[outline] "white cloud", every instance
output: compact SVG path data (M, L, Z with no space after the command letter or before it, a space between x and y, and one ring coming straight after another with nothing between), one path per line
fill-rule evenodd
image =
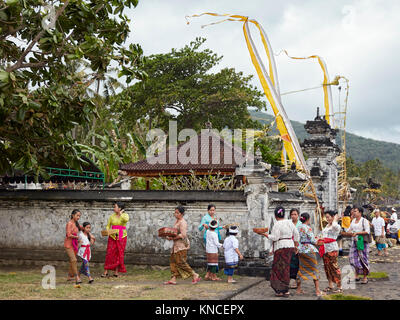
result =
M398 39L400 38L400 2L396 0L302 1L290 0L278 3L272 0L232 1L224 0L214 1L172 0L167 2L158 0L147 1L141 0L137 8L131 11L131 35L129 41L141 44L146 54L168 52L172 48L179 48L187 44L197 36L208 38L205 46L224 56L220 67L230 66L247 74L255 74L243 37L241 22L227 22L202 29L201 25L223 19L207 16L191 19L190 25L186 25L185 15L199 14L205 12L227 13L247 15L257 20L265 29L275 52L286 48L292 56L306 56L317 54L325 58L331 79L338 74L345 76L350 80L350 87L347 130L364 136L399 143L400 137L398 109L400 98L400 92L397 87L397 78L400 68L396 62L400 46ZM280 84L282 92L312 87L322 83L322 72L316 60L291 60L282 54L276 58ZM322 89L284 96L283 102L289 116L293 119L303 122L314 117L316 108L323 105ZM331 87L335 102L338 96L337 87ZM258 39L256 29L252 28L253 38ZM261 88L256 77L253 83ZM258 46L261 52L261 43L257 40ZM345 96L342 89L341 99Z

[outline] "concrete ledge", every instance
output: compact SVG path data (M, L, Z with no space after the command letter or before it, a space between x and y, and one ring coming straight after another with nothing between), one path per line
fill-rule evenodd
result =
M45 200L52 201L56 200L79 201L166 201L179 201L183 202L202 201L211 201L215 202L222 201L247 201L243 191L238 190L228 191L210 191L206 190L198 191L170 191L152 190L148 191L144 190L63 190L13 190L15 191L0 190L0 200L20 200L24 201L39 200Z

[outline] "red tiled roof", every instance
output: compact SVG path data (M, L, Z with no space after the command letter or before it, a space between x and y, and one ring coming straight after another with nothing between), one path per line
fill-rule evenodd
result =
M143 174L148 173L188 173L189 170L205 172L206 171L234 172L236 167L245 162L245 151L242 149L226 141L220 136L212 131L202 129L201 133L182 143L177 146L170 148L156 156L150 157L144 160L128 164L120 164L120 169L126 171L131 175L135 173Z

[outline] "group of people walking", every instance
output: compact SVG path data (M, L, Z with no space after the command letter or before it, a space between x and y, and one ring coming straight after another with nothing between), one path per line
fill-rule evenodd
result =
M90 273L89 262L91 258L91 246L94 245L96 239L91 232L91 226L90 222L84 222L81 226L78 221L81 217L81 213L78 209L74 209L66 226L66 236L64 242L64 247L69 258L70 265L68 275L68 281L75 280L76 285L82 284L81 276L82 274L88 277L90 285L94 280ZM104 272L100 277L107 277L110 270L114 272L113 277L119 277L121 273L126 273L126 268L124 262L124 255L127 238L126 225L129 220L129 215L123 211L125 207L123 203L114 203L114 213L109 217L106 229L110 230L117 229L119 234L111 234L108 238L107 248L104 267ZM82 263L79 272L77 268L77 257L81 257Z
M269 235L267 231L264 236L272 241L273 264L270 279L270 283L277 297L290 297L289 289L297 289L296 294L302 294L301 284L303 280L313 280L316 295L320 296L327 293L342 293L342 287L341 272L338 263L339 247L337 242L340 237L351 237L351 243L349 257L349 261L355 272L354 280L363 284L368 283L369 265L369 244L371 240L370 222L362 216L363 212L363 207L353 206L350 210L349 225L344 228L338 222L341 217L334 211L324 211L327 224L319 237L315 236L310 225L310 215L306 213L299 214L298 209L291 209L290 214L290 219L285 219L285 208L277 207L274 212L276 221ZM326 276L328 281L328 286L321 291L319 283L318 254L322 259ZM290 284L291 278L294 283ZM359 278L360 274L363 278Z
M217 274L219 270L218 261L218 248L224 247L225 263L224 272L227 276L229 284L236 282L233 278L234 271L237 267L239 259L244 259L238 248L239 244L237 239L238 227L234 226L227 228L226 238L224 242L220 243L221 239L220 230L227 226L220 226L215 216L216 205L210 204L208 208L208 212L202 219L199 227L199 231L205 230L203 239L206 250L207 264L207 273L204 280L219 281ZM91 232L91 225L88 221L80 225L78 221L81 217L81 211L74 209L66 226L66 236L64 242L64 247L69 258L70 265L68 275L68 281L75 280L77 285L82 283L81 276L82 274L88 277L90 284L94 281L90 273L89 262L91 258L91 252L90 248L95 242L95 238ZM127 233L126 226L129 220L129 216L124 210L124 203L114 203L114 213L109 217L106 230L118 230L118 234L112 234L108 236L107 248L104 266L104 272L100 277L109 277L109 271L113 271L113 276L118 277L127 271L124 262L125 249L127 241ZM184 206L177 206L174 212L175 221L174 228L178 230L176 237L166 237L167 240L173 241L170 258L171 279L165 282L166 285L175 285L178 278L186 279L192 277L192 283L196 285L202 278L187 264L187 255L190 245L187 233L187 223L184 218L185 210ZM81 269L77 270L77 256L82 259Z
M290 209L290 219L285 219L285 209L280 206L274 209L275 222L270 232L263 233L272 243L273 262L270 278L270 283L277 297L286 297L290 295L289 289L297 289L296 294L303 294L302 281L313 280L317 296L327 293L342 293L341 273L338 263L339 250L338 241L341 237L350 237L351 241L349 256L349 263L353 267L355 275L354 281L364 284L368 283L370 242L372 241L370 224L373 227L378 254L382 251L387 255L385 241L385 221L379 216L379 210L374 210L375 216L371 223L363 216L363 208L358 206L350 207L340 217L335 211L324 211L327 224L318 237L315 236L310 225L311 217L305 212L300 214L298 209ZM238 225L220 226L215 214L216 208L215 204L209 204L207 213L201 220L198 230L204 231L203 240L207 262L207 271L204 280L217 281L221 280L217 275L219 271L219 250L223 249L225 261L224 270L229 283L236 283L233 278L234 272L243 256L239 250ZM70 262L68 280L75 280L76 284L82 283L81 274L87 276L90 284L94 281L90 273L89 262L91 258L91 246L95 243L96 239L91 232L90 222L78 223L82 213L75 208L66 226L66 235L64 246ZM103 273L100 277L109 277L109 271L113 271L113 277L119 277L121 273L126 273L124 259L127 236L126 226L130 216L124 212L124 203L114 203L114 212L108 219L106 230L117 230L116 234L109 234ZM175 222L174 226L178 231L177 236L165 238L173 242L170 257L171 278L163 284L175 286L178 278L186 279L191 277L194 285L202 279L188 264L187 255L190 245L187 222L184 218L185 208L179 205L174 212ZM328 287L321 291L319 281L318 256L322 259L328 283ZM226 236L223 243L220 231L226 229ZM79 272L77 266L77 257L81 258L82 262Z
M224 251L225 261L224 272L227 276L228 283L233 283L237 282L233 279L234 271L238 265L238 261L243 259L243 256L239 250L239 243L236 237L239 231L237 226L220 226L215 214L216 206L213 204L208 204L208 213L202 218L198 230L203 231L204 229L203 241L206 250L207 270L204 280L217 281L222 280L216 275L219 271L219 249L223 247ZM201 279L199 275L187 264L187 252L190 247L189 240L187 236L187 223L184 218L185 209L181 206L175 208L175 216L176 220L174 228L178 229L178 235L174 237L167 237L167 240L174 241L171 253L170 262L170 266L172 275L169 281L163 283L167 285L175 285L178 277L184 279L193 277L192 284L198 283ZM226 229L226 237L222 245L220 230Z

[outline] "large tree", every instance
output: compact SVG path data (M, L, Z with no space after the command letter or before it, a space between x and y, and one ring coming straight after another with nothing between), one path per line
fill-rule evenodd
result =
M118 66L119 76L125 76L128 83L134 79L142 80L145 75L141 68L143 57L140 46L132 44L124 48L124 43L129 33L129 20L124 13L126 8L136 7L138 0L65 0L46 3L41 0L9 0L0 2L0 174L15 169L22 169L28 172L42 173L45 166L55 164L81 168L81 149L73 138L72 130L77 127L90 128L96 108L93 97L88 92L88 87L98 85L100 81L106 78L111 64Z
M236 72L234 68L225 68L217 72L213 72L222 58L208 49L200 48L206 39L198 38L181 49L173 49L167 54L157 54L146 57L144 69L148 76L146 80L138 82L124 90L118 97L114 105L114 111L119 112L124 124L129 128L145 118L149 124L149 128L160 128L168 131L168 120L178 120L178 129L189 128L197 130L204 128L207 121L211 122L214 128L221 130L225 127L232 129L239 128L255 128L261 126L251 119L248 111L248 107L255 107L259 110L266 108L266 102L262 100L263 94L249 83L253 76L244 76L242 72Z

